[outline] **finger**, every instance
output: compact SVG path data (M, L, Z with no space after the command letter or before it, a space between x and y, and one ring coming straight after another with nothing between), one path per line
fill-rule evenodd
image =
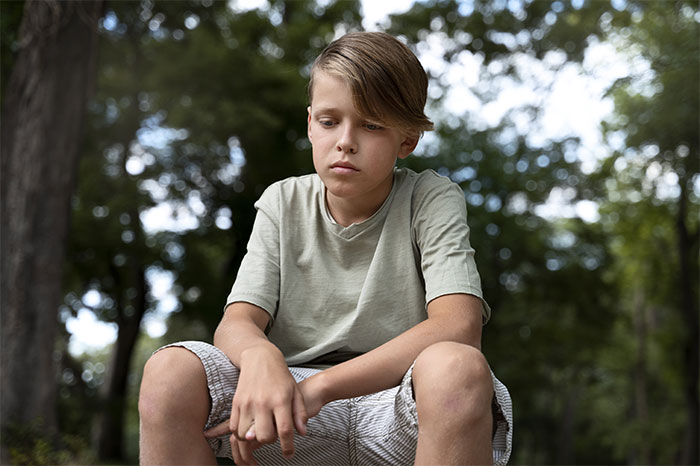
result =
M230 440L232 456L234 461L236 465L240 465L243 466L243 461L242 461L237 439L236 439L234 435L231 435Z
M257 462L252 452L253 442L248 442L244 441L242 442L238 442L239 450L242 462L247 465L257 465Z
M255 419L251 417L248 421L244 422L242 416L238 426L237 432L239 440L243 441L250 440L256 438ZM252 438L249 439L248 436L252 434Z
M240 418L241 413L237 406L233 403L230 419L229 425L229 429L237 440L242 440L245 438L239 434L239 430L238 430Z
M295 391L293 402L293 418L295 427L297 431L302 435L306 435L306 426L308 419L304 399L298 387Z
M294 452L293 436L294 432L292 412L292 407L289 405L285 405L278 408L275 412L275 419L277 434L280 440L281 451L283 456L287 459L289 459L293 456Z
M260 447L259 443L255 441L251 442L242 442L235 439L235 437L231 436L232 441L231 444L231 450L234 461L237 466L245 466L250 465L257 464L255 457L252 454L252 450L256 449ZM250 457L253 460L246 460L244 456L241 452L243 448L247 447L250 451Z
M253 451L261 447L262 445L261 443L256 440L252 440L250 441L246 441L246 442L248 445L250 450Z
M236 410L236 415L235 418L232 410L230 430L239 441L245 441L247 432L249 431L254 422L255 417L252 411L242 409Z
M253 423L250 427L246 433L245 438L246 441L252 441L256 440L256 435L255 424Z
M207 438L214 438L222 436L231 433L231 432L228 420L204 431L204 436Z
M273 413L264 409L256 411L254 430L254 439L255 439L262 444L274 443L277 438L277 432L274 424Z

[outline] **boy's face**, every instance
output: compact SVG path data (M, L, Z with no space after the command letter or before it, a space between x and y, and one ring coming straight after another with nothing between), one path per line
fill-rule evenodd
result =
M382 127L361 117L354 107L351 91L347 83L332 75L317 70L314 79L312 103L308 110L308 137L312 144L314 166L327 189L327 201L332 213L335 208L351 204L357 212L367 209L367 217L371 216L387 197L392 187L394 166L397 158L405 158L412 152L418 141L418 137L408 137L395 129Z

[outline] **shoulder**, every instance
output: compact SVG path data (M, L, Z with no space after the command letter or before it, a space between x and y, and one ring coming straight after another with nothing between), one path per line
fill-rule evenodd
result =
M412 191L417 191L421 192L428 191L435 189L445 188L450 189L459 188L459 186L448 177L440 175L435 171L431 169L427 169L420 172L416 172L407 168L396 168L396 178L400 184L410 186Z
M397 179L403 179L399 195L402 201L398 201L409 211L411 227L416 239L423 238L427 232L433 232L454 226L459 228L466 227L467 221L467 208L463 189L449 178L441 175L432 170L425 170L419 173L405 169L401 169L401 174L397 173Z
M464 194L462 188L456 183L449 178L441 175L430 168L419 173L417 173L407 168L397 169L397 179L401 184L402 196L410 198L413 209L422 208L427 203L451 201L464 204Z
M322 188L322 183L317 174L311 174L307 175L291 177L276 182L267 187L255 204L255 208L265 210L271 209L278 210L283 207L301 203L303 205L311 203Z
M264 197L274 195L281 193L286 194L290 193L315 191L318 186L320 179L317 174L310 174L306 175L289 177L273 183L266 188L261 197Z

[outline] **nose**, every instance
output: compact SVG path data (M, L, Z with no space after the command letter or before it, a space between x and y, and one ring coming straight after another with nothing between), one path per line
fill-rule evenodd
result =
M339 152L345 152L353 154L357 153L358 146L355 133L353 129L350 125L346 125L341 132L340 137L337 143L336 150Z

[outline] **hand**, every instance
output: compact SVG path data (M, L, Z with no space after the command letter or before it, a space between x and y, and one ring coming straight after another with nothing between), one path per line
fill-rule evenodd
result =
M329 401L325 399L324 380L323 381L324 376L323 372L320 372L300 382L298 386L304 400L306 415L310 418L316 416L324 405Z
M323 395L322 382L322 375L319 373L303 381L298 384L298 390L301 395L305 409L305 415L309 418L314 417L318 413L325 403ZM255 459L252 452L263 444L257 441L255 422L246 432L244 441L239 440L232 436L231 441L232 451L234 458L240 458L240 462L235 462L241 466L252 465L256 465ZM299 413L294 412L292 416L296 419Z
M231 439L232 453L237 464L256 464L252 451L264 444L273 443L279 437L283 456L290 458L294 452L293 437L294 429L305 436L307 417L303 396L278 349L267 346L257 346L248 349L241 354L240 374L237 388L233 400L230 420L204 432L206 437L216 437L232 432Z
M230 441L233 458L238 466L258 465L252 452L258 448L262 445L254 439L254 427L246 434L250 434L252 438L249 440L239 440L232 434L229 425L231 420L227 420L205 431L204 434L205 438L215 438L225 436L230 436Z

